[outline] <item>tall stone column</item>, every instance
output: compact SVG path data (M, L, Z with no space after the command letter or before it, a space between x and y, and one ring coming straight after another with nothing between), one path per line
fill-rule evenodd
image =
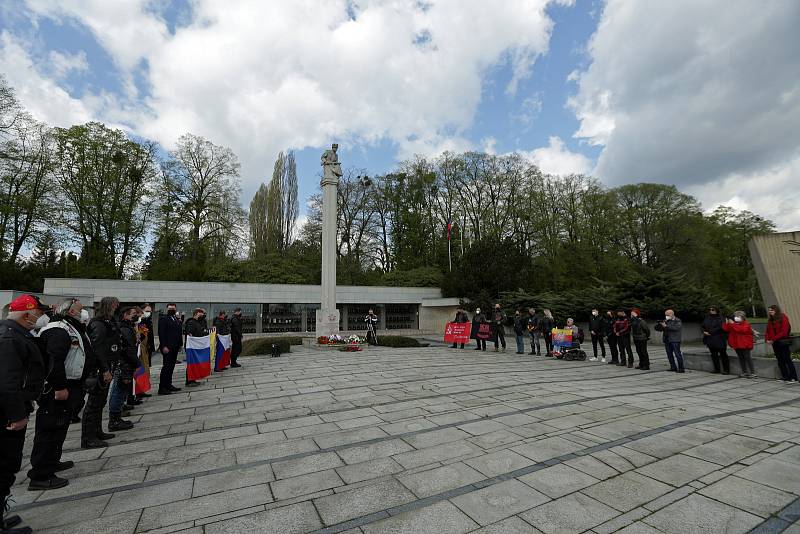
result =
M336 265L337 253L336 249L338 184L338 180L342 174L336 151L338 147L335 143L331 150L327 150L322 156L323 176L321 184L323 197L322 232L321 308L316 315L316 336L328 336L339 331L339 312L336 308Z

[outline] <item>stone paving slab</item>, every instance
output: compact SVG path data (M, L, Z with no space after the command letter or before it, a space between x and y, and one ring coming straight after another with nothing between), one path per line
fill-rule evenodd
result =
M67 488L46 492L27 492L23 471L13 489L17 512L38 532L183 533L194 534L253 532L374 534L381 532L514 534L547 532L638 533L744 532L754 528L792 529L800 517L800 388L768 380L742 380L694 371L681 375L668 373L662 348L652 346L653 372L503 353L485 354L439 347L419 349L370 348L358 354L331 353L298 346L285 358L243 357L243 367L212 376L197 388L147 399L130 418L137 427L114 438L109 449L80 450L80 425L70 427L63 457L77 462L75 468L62 474L71 480ZM29 433L25 451L29 456L33 441Z

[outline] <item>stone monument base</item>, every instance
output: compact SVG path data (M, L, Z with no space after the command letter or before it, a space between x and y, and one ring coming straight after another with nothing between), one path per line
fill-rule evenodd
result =
M338 309L328 310L324 310L317 310L316 317L316 337L324 336L328 336L339 333L339 324L340 314Z

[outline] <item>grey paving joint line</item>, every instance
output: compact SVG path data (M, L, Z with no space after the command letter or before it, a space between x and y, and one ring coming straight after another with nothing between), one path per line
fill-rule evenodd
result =
M463 486L432 496L394 507L375 513L359 517L314 531L314 534L336 534L405 512L418 509L427 506L515 478L582 456L602 451L634 441L662 433L667 431L716 418L733 416L787 405L795 403L800 399L795 398L773 404L755 408L745 409L711 415L702 416L681 422L662 426L612 441L556 457L545 462L541 462L471 484ZM799 499L782 510L778 517L789 509L788 517L800 516L800 511L794 508L800 500Z
M575 400L555 403L502 413L489 417L479 417L426 429L335 446L312 451L294 454L265 460L261 460L182 475L120 486L101 490L90 491L26 504L15 507L15 510L24 510L55 503L76 501L80 499L115 493L121 491L144 488L196 477L262 466L284 461L297 459L319 454L374 444L395 439L400 439L454 427L477 421L485 421L517 414L531 413L535 411L576 404ZM612 394L585 400L592 401L674 391L674 387L626 394ZM682 391L721 382L717 380L712 382L705 382L683 387ZM792 403L798 399L791 399L780 404ZM765 407L761 407L747 410L756 411ZM671 429L672 425L666 425L665 430Z

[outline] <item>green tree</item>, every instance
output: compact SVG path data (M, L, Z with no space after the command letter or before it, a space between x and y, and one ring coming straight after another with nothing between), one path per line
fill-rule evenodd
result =
M53 173L65 206L63 221L73 242L80 246L80 264L83 276L120 278L125 275L132 258L139 254L147 232L147 214L156 199L155 186L158 176L155 164L155 143L130 140L121 130L113 130L100 123L92 122L66 129L55 129L56 144Z

